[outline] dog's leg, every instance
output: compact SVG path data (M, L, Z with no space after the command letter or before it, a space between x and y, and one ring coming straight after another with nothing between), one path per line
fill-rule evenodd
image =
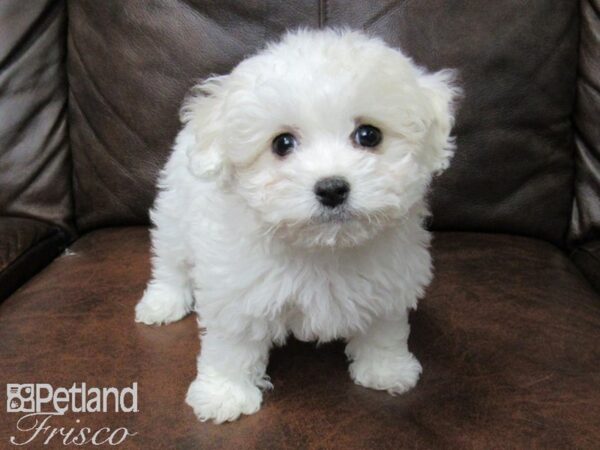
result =
M182 244L178 241L172 244L159 240L155 234L153 241L155 254L153 260L152 278L148 284L142 298L136 306L135 321L150 325L155 324L171 323L182 318L190 312L193 306L193 296L187 268L182 258L184 249L177 249Z
M374 321L366 332L355 336L350 339L346 349L346 353L351 362L349 369L352 378L358 385L380 390L386 390L391 394L399 394L407 391L416 385L422 369L418 361L408 349L407 342L410 330L408 319L408 313L394 320L380 319Z
M270 340L249 340L224 336L213 331L209 331L202 337L201 352L198 358L198 374L196 379L190 386L187 394L186 401L193 409L197 417L202 421L213 420L216 424L237 419L242 414L253 414L259 410L262 400L262 389L272 388L265 373L270 345Z

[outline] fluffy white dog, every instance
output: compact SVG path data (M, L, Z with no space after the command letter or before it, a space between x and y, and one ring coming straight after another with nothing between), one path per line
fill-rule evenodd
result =
M454 147L450 133L453 121L453 72L446 70L431 74L414 65L406 55L361 32L333 30L315 31L299 30L240 63L229 75L210 78L199 85L182 110L183 127L159 181L160 192L152 211L153 277L136 309L136 321L151 324L172 323L195 309L203 330L197 377L188 390L187 400L200 420L230 421L260 409L263 389L271 387L266 371L270 346L283 343L290 333L300 340L328 341L340 338L346 340L350 375L358 385L403 394L417 383L422 367L408 349L408 309L415 308L433 274L429 251L430 235L422 226L428 211L424 198L432 176L447 166Z

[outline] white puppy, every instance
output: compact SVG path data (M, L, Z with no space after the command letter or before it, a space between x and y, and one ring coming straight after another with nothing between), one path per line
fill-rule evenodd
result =
M450 133L453 121L452 103L457 91L452 85L452 71L428 74L399 51L359 32L334 30L314 31L302 30L287 34L282 41L241 62L229 75L210 78L201 84L182 109L183 126L159 182L160 191L152 212L153 277L136 309L136 321L148 324L172 323L195 309L203 330L197 377L188 390L187 401L201 420L230 421L260 409L263 389L271 387L266 371L270 346L283 343L290 333L301 340L329 341L340 338L346 340L352 380L361 386L402 394L416 384L422 367L408 349L408 310L415 307L431 279L430 236L422 224L428 212L424 197L433 175L446 167L454 150Z

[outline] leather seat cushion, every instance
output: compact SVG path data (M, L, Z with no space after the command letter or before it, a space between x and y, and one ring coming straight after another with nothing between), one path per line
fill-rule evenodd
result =
M195 376L195 361L200 345L194 317L161 328L134 324L134 307L149 276L149 245L147 229L134 227L99 230L84 236L71 247L73 253L62 256L0 306L0 371L3 379L14 383L45 382L57 387L85 381L89 385L123 387L138 381L140 413L79 414L53 418L56 425L72 427L79 418L83 427L127 427L139 435L129 438L128 448L380 448L429 447L516 448L594 447L600 438L600 299L570 261L551 244L532 239L502 235L438 232L433 243L437 277L412 318L410 346L425 368L418 386L407 394L395 397L356 386L350 381L341 342L319 346L294 341L272 352L269 370L275 389L267 393L261 412L232 424L220 426L198 422L184 400L186 389ZM0 420L0 443L16 433L17 414L8 414L3 407Z

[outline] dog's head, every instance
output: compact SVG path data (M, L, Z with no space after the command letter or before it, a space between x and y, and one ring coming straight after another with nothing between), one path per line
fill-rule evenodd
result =
M453 102L458 90L452 85L453 73L446 70L431 74L414 65L409 58L379 40L351 31L302 31L286 34L283 40L239 64L230 75L212 78L198 86L198 94L190 99L183 108L183 120L196 136L196 144L188 150L191 170L197 177L216 180L222 188L242 197L271 234L299 246L354 246L372 237L383 228L399 221L420 204L433 174L447 167L454 148L450 133L453 122Z

